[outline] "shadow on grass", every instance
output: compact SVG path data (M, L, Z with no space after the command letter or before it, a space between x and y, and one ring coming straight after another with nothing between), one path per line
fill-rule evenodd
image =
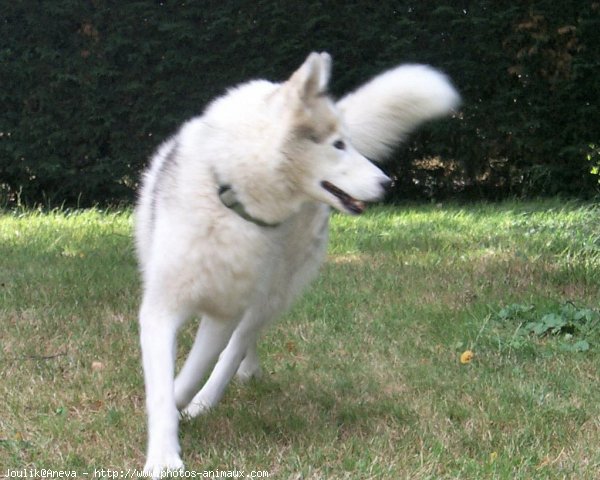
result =
M359 384L349 387L348 391L340 391L336 386L321 384L314 378L299 384L279 382L268 378L253 382L245 386L236 385L231 388L222 403L205 417L201 417L182 423L180 429L184 451L196 449L200 444L202 449L210 448L225 449L235 446L252 454L256 452L256 445L293 445L297 447L321 445L330 445L330 441L373 438L380 431L396 430L398 435L406 436L418 421L417 414L399 397L381 392L374 395L361 394Z

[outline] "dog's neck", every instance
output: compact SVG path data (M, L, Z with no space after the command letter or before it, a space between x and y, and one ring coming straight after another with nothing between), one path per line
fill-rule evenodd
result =
M269 223L253 216L248 213L242 202L239 201L236 194L231 185L225 184L218 184L218 195L223 205L231 210L247 221L261 227L268 228L273 228L277 227L282 223Z

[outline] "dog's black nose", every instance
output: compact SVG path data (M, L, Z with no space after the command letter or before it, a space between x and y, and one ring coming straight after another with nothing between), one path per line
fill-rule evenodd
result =
M393 182L391 179L387 178L387 179L380 182L380 184L383 190L387 192L391 187L393 183Z

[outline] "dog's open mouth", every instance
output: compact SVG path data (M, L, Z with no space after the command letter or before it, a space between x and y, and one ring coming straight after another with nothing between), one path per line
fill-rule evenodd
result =
M340 200L345 209L354 214L360 214L364 212L365 206L364 202L358 200L352 197L348 194L336 186L331 183L327 181L322 181L321 186L330 193Z

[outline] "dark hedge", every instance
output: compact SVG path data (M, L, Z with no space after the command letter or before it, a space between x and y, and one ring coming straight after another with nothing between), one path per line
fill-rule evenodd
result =
M228 1L176 2L77 0L16 0L0 5L0 193L2 204L13 202L77 205L105 204L132 201L140 172L152 150L185 119L200 112L209 100L229 86L251 78L285 79L312 50L328 50L334 57L334 93L341 94L381 70L403 62L429 63L449 73L464 98L459 116L427 125L399 150L387 168L397 177L394 198L440 198L457 195L494 198L510 195L558 194L588 196L597 192L598 182L589 170L598 162L600 105L599 96L600 1L401 1Z

